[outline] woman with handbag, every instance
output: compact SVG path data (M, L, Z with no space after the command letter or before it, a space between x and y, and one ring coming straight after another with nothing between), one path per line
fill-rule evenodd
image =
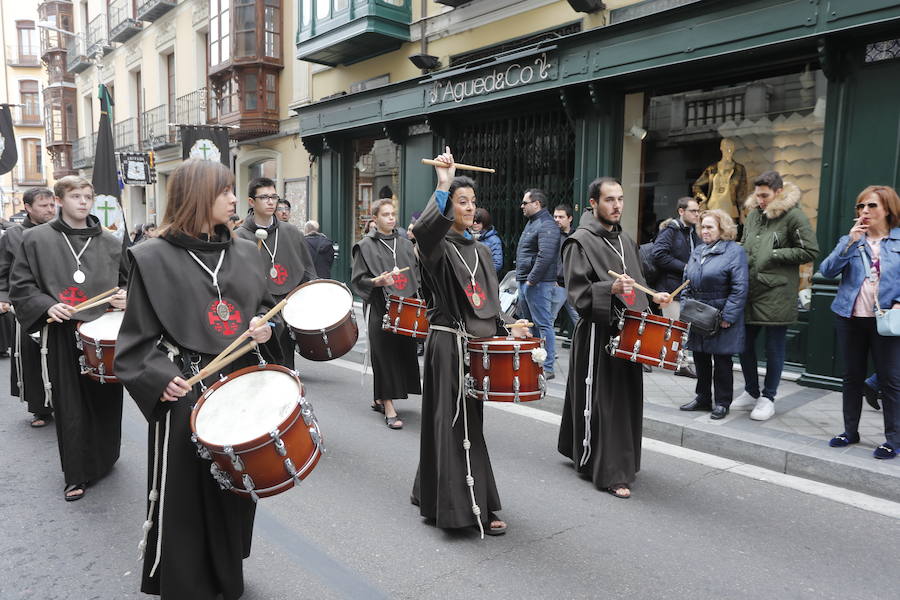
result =
M845 431L829 441L831 447L843 447L860 442L858 430L869 354L874 360L876 373L883 400L883 415L886 441L874 450L874 458L893 459L900 448L900 199L893 188L886 186L868 186L856 198L856 218L848 234L840 238L835 248L819 267L823 276L830 278L841 276L840 284L831 308L837 316L835 323L840 347L844 349L843 412Z
M724 211L717 209L705 211L701 214L699 229L702 243L693 250L683 276L691 282L683 292L681 319L692 323L687 348L693 351L697 374L696 395L694 400L680 407L684 411L712 410L711 419L721 419L728 414L733 395L732 355L742 352L744 344L744 310L747 298L749 274L747 257L743 248L735 242L737 227L731 217Z

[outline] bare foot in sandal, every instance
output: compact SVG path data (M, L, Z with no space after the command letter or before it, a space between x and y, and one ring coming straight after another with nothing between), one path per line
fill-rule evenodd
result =
M605 489L608 493L618 498L626 499L631 497L631 491L629 487L625 484L618 484Z

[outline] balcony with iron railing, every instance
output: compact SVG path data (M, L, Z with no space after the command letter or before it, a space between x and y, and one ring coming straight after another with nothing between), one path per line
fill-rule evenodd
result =
M410 0L303 0L299 5L299 21L296 42L298 59L331 66L349 64L398 49L405 42L410 40L409 27L411 19Z
M210 95L206 87L202 87L195 91L176 98L175 107L175 120L177 124L192 125L200 125L208 123L209 116L214 113L210 113ZM175 136L180 142L180 129Z
M109 39L113 42L124 42L126 41L141 31L143 26L142 22L133 16L133 0L110 0L108 7L108 23Z
M107 16L103 12L91 20L88 24L86 42L86 53L90 56L100 53L105 54L112 50L111 42L109 36Z
M138 151L140 147L138 132L139 123L137 118L129 118L115 124L113 133L114 137L114 147L116 152L131 152Z
M72 164L73 168L87 168L93 165L93 160L95 152L98 133L93 134L77 139L72 146Z
M27 47L23 47L14 44L6 46L6 64L11 67L40 67L39 49L36 44Z
M143 21L152 22L176 6L178 0L139 0L136 13L137 18Z
M73 73L79 73L87 69L91 64L91 57L87 50L87 43L85 38L82 34L77 34L69 37L67 48L66 64L67 70Z
M15 126L35 126L42 127L44 122L41 114L39 102L27 102L23 105L15 106L10 106L11 115Z
M176 141L175 127L170 127L171 115L170 110L168 105L160 105L143 113L141 120L141 145L144 150L157 150L175 145Z

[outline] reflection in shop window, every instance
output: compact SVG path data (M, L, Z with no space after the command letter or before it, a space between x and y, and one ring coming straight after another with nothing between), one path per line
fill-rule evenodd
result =
M821 71L808 68L791 74L753 80L737 84L685 91L649 97L643 126L650 132L644 143L639 225L642 242L654 238L662 221L675 215L679 197L690 196L698 200L703 208L722 208L741 222L746 214L744 204L752 190L752 181L762 172L773 170L780 172L785 182L796 185L801 193L801 207L815 229L817 221L827 81ZM807 265L802 271L802 287L808 287L812 269Z
M393 199L396 209L398 201L396 191L399 187L400 147L387 139L362 138L354 141L354 174L353 239L358 240L364 235L367 222L371 219L370 209L373 201L384 198ZM404 226L398 223L398 227Z

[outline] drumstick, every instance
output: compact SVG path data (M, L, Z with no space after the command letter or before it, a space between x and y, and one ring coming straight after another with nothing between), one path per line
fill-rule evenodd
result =
M448 167L453 166L457 169L490 173L495 173L495 169L483 167L468 165L460 163L454 163L451 165L442 161L438 161L436 160L423 158L421 160L422 164L441 167Z
M406 267L402 268L395 271L388 271L384 273L386 273L390 275L393 275L401 273L410 269L409 265ZM377 277L371 279L372 282L376 281L379 278Z
M684 289L685 289L690 282L689 278L688 280L683 281L683 283L670 293L670 296L673 298Z
M74 314L78 312L92 308L110 300L109 296L114 294L120 290L116 287L88 299L76 306L74 310L70 314ZM56 321L52 318L48 318L45 322L52 323Z
M257 344L252 341L250 343L226 356L221 359L215 359L212 361L197 374L186 381L187 385L192 386L230 364L239 357L256 348Z
M514 327L534 327L534 323L530 322L521 323L517 322L513 322L515 323L505 323L503 324L506 329L510 329Z
M226 357L246 338L242 335L236 338L229 346L213 359L210 364ZM261 317L261 321L265 323L275 314L282 309L287 302L290 294L278 303L269 311Z
M636 288L651 295L655 295L659 292L657 292L636 282L634 282L632 286ZM624 276L610 270L606 271L611 275L617 278L620 278Z

